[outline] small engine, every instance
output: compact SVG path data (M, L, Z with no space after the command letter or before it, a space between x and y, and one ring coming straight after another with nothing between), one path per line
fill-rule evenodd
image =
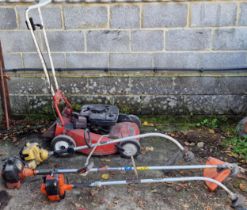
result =
M15 157L11 157L6 160L3 166L2 173L2 177L5 182L7 188L12 188L10 189L16 188L20 188L21 184L22 179L23 181L22 173L24 169L24 163L19 158Z
M111 105L97 104L88 104L90 105L86 105L82 106L80 114L82 116L86 116L90 125L101 126L112 126L117 122L119 113L119 109L115 106Z
M43 182L41 186L41 192L46 195L49 200L52 201L59 201L65 198L65 194L67 190L68 191L72 190L73 186L69 184L67 184L65 178L63 174L56 174L54 175L47 175L44 177L43 178Z
M111 127L115 125L118 121L119 113L119 109L115 106L111 105L97 104L88 104L83 106L82 107L80 113L73 113L72 121L75 129L82 129L89 128L93 131L97 133L102 133L104 134L109 132Z

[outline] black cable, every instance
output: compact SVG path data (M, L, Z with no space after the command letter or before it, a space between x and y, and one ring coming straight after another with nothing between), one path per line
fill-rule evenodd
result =
M105 67L99 68L88 68L84 67L82 68L56 68L56 71L60 72L67 71L102 71L106 72L113 71L151 71L155 72L164 71L193 71L200 72L213 71L217 72L222 71L247 71L247 67L240 67L232 68L234 67L228 68L156 68L158 67L150 68L109 68ZM21 68L17 69L7 69L6 71L12 72L23 71L43 71L43 69L41 68ZM49 71L51 71L50 67L48 70Z
M87 127L85 130L84 128L84 138L85 142L88 147L88 148L92 148L91 144L92 146L92 140L90 135L90 131ZM86 135L87 133L87 137Z

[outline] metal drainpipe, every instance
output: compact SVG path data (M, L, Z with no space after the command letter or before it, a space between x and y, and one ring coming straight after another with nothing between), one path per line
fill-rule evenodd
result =
M4 71L5 69L3 55L1 43L1 40L0 43L0 87L1 87L0 91L1 97L2 107L4 114L3 122L7 130L8 129L10 128L10 105L9 92L8 88L7 79L9 79L9 78L5 73Z

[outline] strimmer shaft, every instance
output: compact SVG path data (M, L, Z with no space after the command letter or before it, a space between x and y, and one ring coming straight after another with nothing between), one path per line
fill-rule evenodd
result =
M116 167L109 167L95 168L89 169L88 173L89 172L95 172L114 171L132 171L136 170L139 171L158 170L169 170L167 171L174 170L191 170L202 169L211 168L224 169L228 168L229 169L235 167L234 165L230 164L225 164L221 165L183 165L165 166L137 166L136 168L132 166Z
M221 165L184 165L164 166L137 166L136 168L132 166L116 167L111 167L93 168L89 169L85 171L85 170L82 172L95 172L114 171L132 171L136 170L139 171L158 170L193 170L210 168L227 169L225 168L231 169L237 166L234 164L223 164ZM57 174L76 173L81 173L82 170L80 169L39 169L41 170L36 170L36 174L38 175Z
M223 184L222 183L210 178L206 177L194 176L196 177L177 177L163 178L145 179L125 180L105 181L96 181L88 184L84 183L80 183L72 184L74 188L75 187L86 187L84 186L93 187L99 187L103 186L120 185L137 184L154 183L162 183L169 182L167 183L177 182L181 182L200 181L206 181L214 183L221 187L223 190L227 192L231 199L231 200L235 200L237 197L238 196L234 193Z

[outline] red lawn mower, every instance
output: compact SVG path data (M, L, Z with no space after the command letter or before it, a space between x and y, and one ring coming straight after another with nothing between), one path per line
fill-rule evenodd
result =
M31 33L35 45L42 65L46 80L53 98L53 106L57 115L57 119L48 130L45 136L51 138L51 146L54 153L52 154L63 155L77 151L87 155L94 149L93 155L108 155L118 153L122 156L128 158L137 156L140 151L140 144L139 139L141 138L158 136L174 142L184 153L185 149L178 141L167 135L159 133L152 133L140 134L140 129L141 123L138 117L134 115L130 115L119 113L119 109L115 105L93 104L82 105L80 112L74 112L70 103L59 87L56 77L55 70L47 37L41 10L40 8L50 3L50 0L41 0L38 4L30 6L26 11L26 24ZM48 72L47 64L42 53L34 32L38 26L41 29L48 55L48 59L51 67L51 76ZM31 16L29 18L29 11L38 9L40 24L35 24ZM65 108L61 112L60 107L61 103L65 104Z
M74 149L85 154L89 154L93 145L100 142L103 146L97 147L94 152L94 155L107 155L114 154L118 152L124 157L137 156L140 151L140 144L138 138L128 140L121 143L114 143L106 144L114 139L124 137L135 136L140 134L140 121L138 117L134 115L119 114L119 111L117 107L112 105L94 104L83 105L80 112L73 112L70 104L61 90L57 89L53 97L53 104L57 114L58 118L48 130L46 136L51 138L51 147L58 155L64 151L73 152ZM59 109L59 105L64 100L66 106L62 113ZM80 148L85 145L85 148Z
M98 143L99 140L104 146L97 147L94 152L95 155L107 155L114 154L118 152L124 157L137 156L140 150L139 138L131 138L130 140L119 143L112 143L104 145L113 139L139 135L140 133L140 127L141 123L138 117L134 115L120 114L118 109L115 105L93 104L82 105L80 112L74 112L70 103L64 94L60 89L56 78L56 74L44 25L40 7L44 6L51 1L43 0L37 4L29 7L26 12L26 23L30 31L40 59L42 64L43 70L53 98L53 106L57 115L57 119L49 129L45 136L50 138L53 151L60 151L60 153L70 151L70 153L75 147L87 146L76 150L84 154L88 154L93 146L91 145ZM48 71L46 62L42 54L41 49L37 41L35 34L36 27L38 27L42 30L45 43L51 68L52 78L52 82ZM33 20L29 15L29 12L34 9L38 9L39 16L41 23L36 25ZM66 105L62 112L59 107L63 103Z

